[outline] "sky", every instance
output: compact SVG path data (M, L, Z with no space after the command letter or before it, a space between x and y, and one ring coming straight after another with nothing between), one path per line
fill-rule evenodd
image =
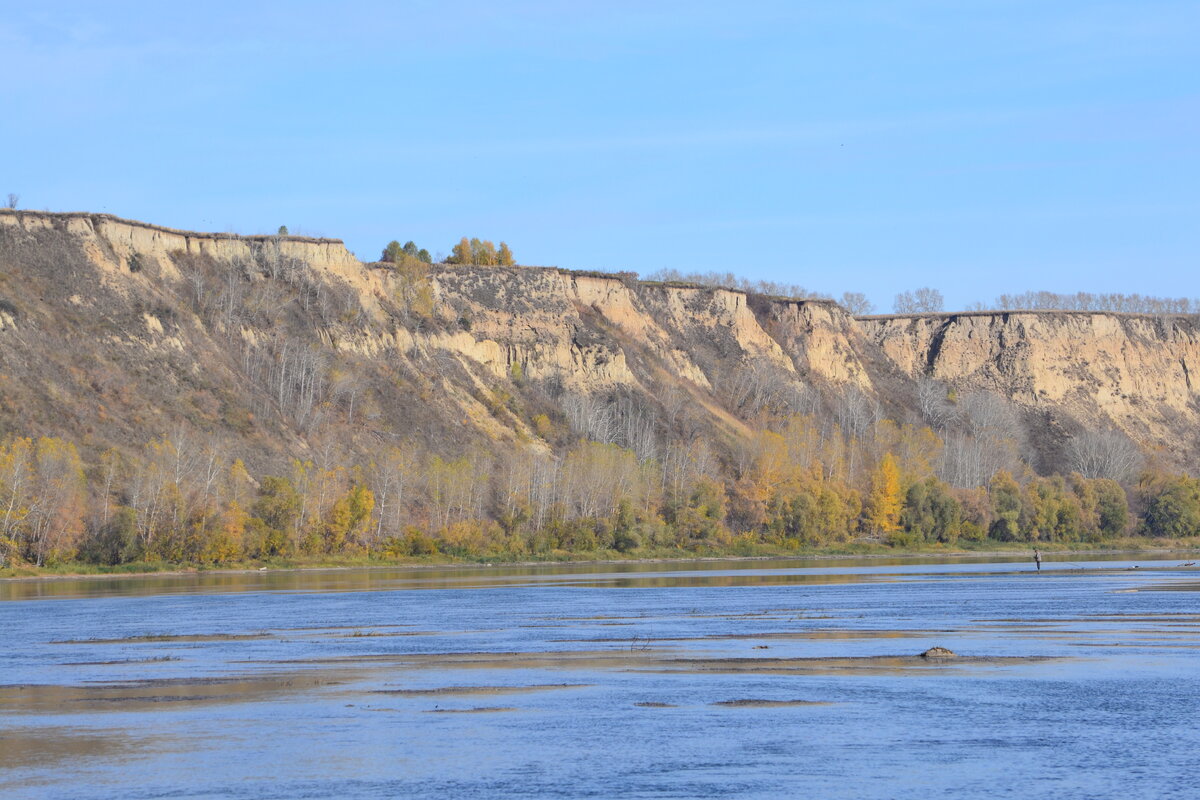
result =
M287 225L291 232L342 238L361 259L373 261L392 238L444 253L463 235L508 242L521 263L582 269L715 271L795 284L823 293L864 292L883 313L899 291L932 285L953 309L1021 290L1117 292L1196 297L1200 290L1200 3L1187 1L849 0L842 2L590 2L377 2L0 2L0 196L17 192L21 208L103 212L183 229L262 233Z

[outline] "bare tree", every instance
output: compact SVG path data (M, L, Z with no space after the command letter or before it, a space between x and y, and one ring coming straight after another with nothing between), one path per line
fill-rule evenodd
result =
M908 291L895 295L894 310L896 314L909 314L932 313L944 311L944 299L940 291L927 287L923 287L910 292Z
M795 376L773 363L763 360L756 360L751 363L739 366L718 380L718 387L729 409L747 418L752 418L762 412L785 413L796 411L805 405L805 388L797 383Z
M641 461L657 458L658 452L657 415L644 399L628 395L624 395L608 401L584 394L567 394L562 399L562 408L572 429L587 438L600 443L615 444L633 450Z
M802 299L820 298L825 296L808 290L799 285L763 280L752 280L729 273L705 272L684 273L674 269L664 268L648 275L645 280L652 281L686 283L717 288L724 288L765 295Z
M1029 291L1016 294L1001 294L995 300L991 308L1006 310L1102 311L1167 315L1200 314L1200 299L1155 297L1136 294L1078 292L1073 294L1065 294L1046 291ZM983 311L983 304L976 304Z
M875 310L875 306L868 299L863 292L843 292L839 303L849 313L854 316L860 316L872 314Z
M9 192L7 196L7 209L16 209L18 205L20 198L18 194Z
M953 421L957 414L957 410L950 401L946 385L939 381L931 378L920 378L917 383L917 396L918 408L925 422L936 430L944 429Z
M999 470L1017 471L1024 438L1024 431L1016 411L1005 399L994 393L986 391L976 391L967 395L959 405L961 412L954 429L946 434L939 471L940 477L951 485L961 488L969 488L986 484Z
M846 438L851 441L862 439L872 423L879 416L877 404L857 387L849 386L834 401L834 418Z
M1102 431L1088 430L1072 438L1068 444L1066 454L1070 468L1088 478L1106 478L1121 482L1127 481L1135 475L1143 460L1142 454L1135 443L1122 433L1114 430Z

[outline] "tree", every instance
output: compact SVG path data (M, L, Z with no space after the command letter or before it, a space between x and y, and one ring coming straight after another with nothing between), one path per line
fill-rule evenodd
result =
M516 262L511 250L507 244L502 241L499 246L497 257L497 263L502 266L515 266Z
M7 208L12 209L16 209L20 198L18 194L14 193L8 193L7 198Z
M139 554L139 543L136 524L136 514L133 509L122 505L116 511L84 545L81 554L88 562L110 565L116 565L135 560Z
M839 303L847 312L853 316L858 316L869 315L875 311L875 306L867 299L866 295L860 292L844 292Z
M280 225L278 229L277 234L279 236L289 236L289 231L288 226L284 225Z
M901 521L906 532L914 535L919 541L953 543L958 537L961 531L963 512L962 505L949 491L947 486L933 476L914 484L908 490Z
M415 243L411 240L410 240L404 244L402 249L404 254L412 258L417 258L419 251Z
M917 398L918 408L924 420L936 430L942 430L953 420L956 414L956 410L949 399L949 391L947 386L938 380L922 376L917 382Z
M1072 438L1067 447L1067 457L1071 470L1078 472L1087 478L1106 478L1120 482L1129 480L1141 466L1142 455L1138 447L1126 436L1118 431L1096 431L1088 430Z
M470 264L475 263L473 259L473 253L470 240L466 237L462 237L457 244L453 246L451 255L447 260L448 263L457 264Z
M1026 488L1022 521L1029 539L1041 541L1061 540L1072 541L1080 540L1084 531L1083 512L1078 495L1067 490L1063 476L1056 475L1051 477L1039 478L1031 481Z
M269 553L277 553L285 551L289 533L300 519L302 510L302 500L291 482L285 477L267 476L262 480L258 498L253 506L253 515L265 526L266 539L263 550Z
M491 241L474 238L470 240L472 254L472 263L485 266L492 266L498 264L498 255L494 245Z
M1153 536L1177 538L1197 535L1200 531L1200 479L1183 476L1172 476L1149 498L1144 517L1144 526L1147 533Z
M910 292L908 291L895 295L894 310L896 314L915 314L940 312L944 310L944 299L940 291L927 287L923 287Z
M890 451L880 461L871 477L871 491L868 497L866 520L869 528L876 533L890 533L899 529L903 501L901 490L899 469Z
M989 494L994 518L989 529L989 537L1003 541L1017 541L1020 537L1020 527L1019 522L1023 507L1020 487L1008 472L1000 471L992 479L989 486Z
M1092 481L1097 500L1098 528L1101 538L1116 538L1125 535L1129 528L1129 505L1125 490L1114 480L1100 478Z
M421 248L417 254L417 258L424 263L428 264L432 264L432 257L427 249Z
M381 256L381 261L394 264L400 262L404 254L403 246L397 241L393 239L385 248Z

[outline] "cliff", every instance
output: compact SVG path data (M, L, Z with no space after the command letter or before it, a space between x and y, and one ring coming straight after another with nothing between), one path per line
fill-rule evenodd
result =
M1177 452L1194 459L1200 415L1200 386L1193 380L1200 365L1200 329L1195 318L1091 312L1022 311L866 317L857 322L866 339L879 347L899 370L911 378L930 377L954 385L990 389L1026 409L1035 410L1070 427L1116 427L1145 447Z
M931 377L956 390L997 392L1021 410L1048 468L1065 438L1085 427L1116 426L1141 444L1189 461L1197 454L1198 394L1192 377L1200 366L1197 326L1193 319L1043 312L852 318L834 302L765 297L737 291L546 268L432 266L425 275L359 261L336 239L193 233L100 215L2 211L0 215L0 433L70 435L92 451L133 447L160 435L214 438L260 462L319 451L330 442L368 454L382 442L418 439L454 454L505 440L555 450L580 432L635 447L698 436L729 445L747 432L747 422L763 412L831 412L849 394L875 400L889 417L920 422L916 381Z

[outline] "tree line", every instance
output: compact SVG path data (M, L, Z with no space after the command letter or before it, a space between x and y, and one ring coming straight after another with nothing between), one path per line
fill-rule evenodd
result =
M451 264L489 266L516 266L516 261L511 249L506 242L501 241L498 248L491 240L464 237L452 247L450 256L444 258L444 263ZM431 265L434 260L429 251L419 247L411 240L402 245L398 240L393 240L383 249L380 262L410 267L417 264Z
M773 415L723 457L698 438L661 443L642 435L636 414L585 403L575 410L577 425L593 425L597 439L577 434L559 456L517 445L450 456L409 444L384 448L368 461L353 463L328 444L280 469L253 476L239 459L220 446L180 436L154 440L132 455L110 450L86 464L74 443L58 438L11 438L0 446L0 561L8 565L79 561L106 565L146 561L210 564L292 556L535 558L613 552L637 554L781 552L868 542L897 547L988 542L1104 542L1131 535L1179 538L1200 534L1200 479L1130 462L1103 441L1080 442L1068 474L1034 475L988 401L975 398L976 409L940 427L884 420L870 404L848 399L831 415L797 412Z
M1045 291L1027 291L1022 293L1001 294L991 303L976 302L965 310L972 311L1019 311L1026 310L1115 312L1157 315L1200 315L1200 299L1155 297L1138 294L1076 292L1068 294ZM945 310L944 299L940 291L927 287L896 294L892 310L897 314L939 313ZM853 314L859 315L872 313L874 307L864 308L852 300L844 301L843 305Z

